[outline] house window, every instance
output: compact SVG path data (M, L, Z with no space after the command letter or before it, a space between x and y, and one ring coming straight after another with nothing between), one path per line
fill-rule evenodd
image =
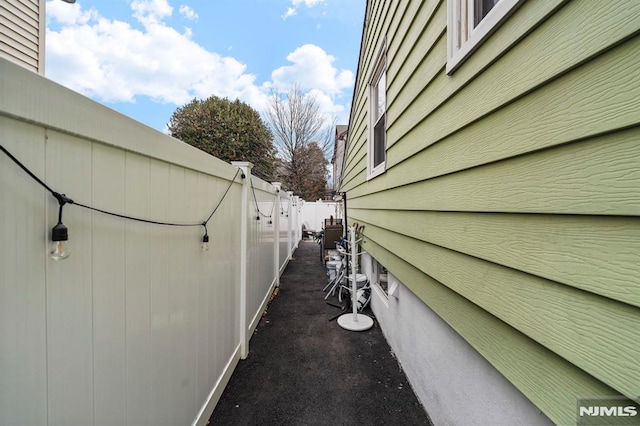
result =
M371 178L380 174L385 171L386 151L386 71L384 65L384 54L381 54L376 65L370 85L370 115L371 119L370 130L369 157L369 172L368 177Z
M448 23L447 27L448 47L447 73L451 74L515 9L523 0L448 0Z
M386 268L381 264L372 258L372 274L374 283L382 290L384 294L388 296L388 273Z

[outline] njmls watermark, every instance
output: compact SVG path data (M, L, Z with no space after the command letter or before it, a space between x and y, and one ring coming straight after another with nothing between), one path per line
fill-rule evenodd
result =
M578 400L577 409L577 426L593 425L604 426L631 425L640 426L640 406L637 402L624 398L610 397L612 398L588 398Z

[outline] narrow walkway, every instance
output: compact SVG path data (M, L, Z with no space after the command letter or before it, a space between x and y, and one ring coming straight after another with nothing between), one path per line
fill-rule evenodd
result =
M429 425L428 416L415 396L376 321L372 330L362 332L345 331L334 321L329 320L341 311L325 303L322 290L326 281L325 270L319 258L319 246L314 242L302 241L282 277L279 294L272 302L251 339L249 358L240 362L210 419L212 425ZM364 312L372 316L368 307Z

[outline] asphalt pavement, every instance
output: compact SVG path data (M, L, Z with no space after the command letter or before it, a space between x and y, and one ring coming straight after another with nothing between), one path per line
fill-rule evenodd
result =
M311 241L302 241L281 278L280 288L268 307L250 342L250 352L247 360L241 360L210 419L210 425L388 425L431 425L427 413L413 392L400 366L375 319L373 329L361 332L343 330L334 319L342 310L326 303L322 290L326 283L326 273L319 255L320 245ZM364 312L373 318L372 312L367 307ZM336 298L330 298L330 303L339 304Z

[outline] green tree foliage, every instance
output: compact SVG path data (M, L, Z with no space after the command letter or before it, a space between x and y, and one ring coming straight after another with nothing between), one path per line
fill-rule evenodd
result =
M168 128L172 136L225 161L251 161L254 165L253 174L269 182L273 180L276 168L275 151L272 134L261 118L258 112L247 104L238 100L233 101L212 96L204 100L195 99L178 109L171 116Z

